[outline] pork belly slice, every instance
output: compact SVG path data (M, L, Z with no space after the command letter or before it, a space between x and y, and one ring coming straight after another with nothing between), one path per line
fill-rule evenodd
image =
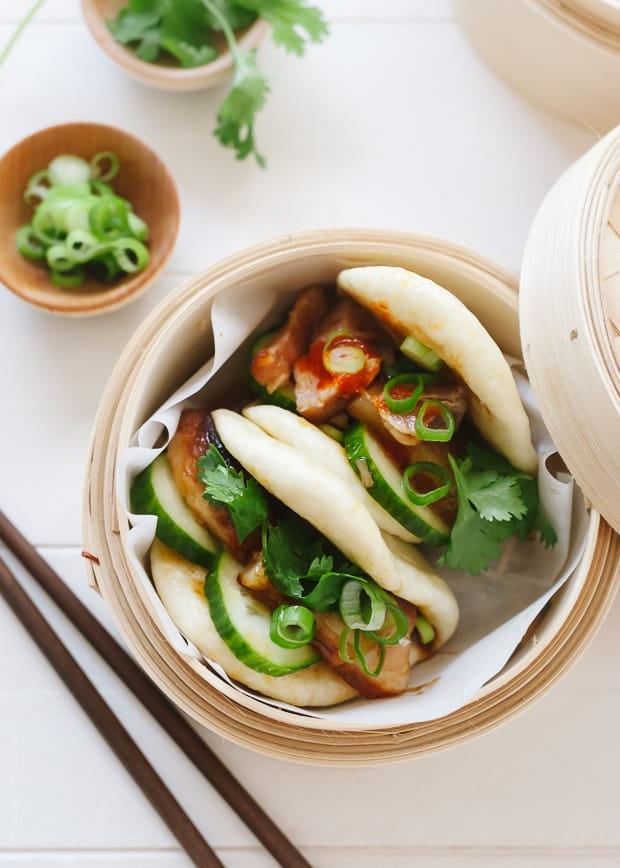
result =
M267 345L257 352L250 363L250 374L271 393L291 382L294 362L306 352L316 325L326 312L329 304L329 290L321 286L311 286L303 291L298 297L288 315L286 322Z
M372 383L380 372L383 359L388 350L384 333L368 312L351 299L341 299L321 321L315 333L308 353L297 360L293 370L296 404L299 413L314 423L323 423L342 412L351 397ZM339 332L347 336L341 340L362 349L366 359L364 367L356 373L336 373L326 370L323 361L323 351L328 341Z
M396 413L388 407L383 394L384 383L373 383L371 387L363 391L357 400L357 407L350 408L350 412L363 421L379 417L383 425L391 436L400 443L411 446L421 443L415 429L416 419L423 403L430 400L441 401L451 412L454 418L456 430L460 425L468 408L467 388L460 383L448 384L428 384L414 409L408 413ZM403 386L402 395L398 391L400 387L396 386L391 393L394 398L407 397L411 392L411 387ZM372 408L363 406L362 402L372 405Z
M211 416L206 409L189 409L182 412L177 430L168 447L167 454L174 479L181 493L196 519L201 524L238 560L245 563L260 546L260 535L256 533L250 534L241 545L239 541L227 507L212 504L202 496L206 486L198 479L197 461L207 450L211 444L222 450Z

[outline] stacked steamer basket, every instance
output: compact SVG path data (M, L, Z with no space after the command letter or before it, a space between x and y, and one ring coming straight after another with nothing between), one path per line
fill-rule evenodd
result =
M455 18L477 53L501 78L527 98L546 109L603 134L620 122L620 91L617 84L620 79L620 7L616 0L472 0L451 0Z
M536 626L536 641L524 641L502 672L481 689L475 699L451 714L431 721L394 726L358 725L346 727L269 705L236 690L183 648L168 641L163 622L139 576L137 560L129 554L127 517L118 491L119 461L136 430L207 357L213 341L209 314L215 296L242 284L259 293L272 285L283 291L332 280L343 267L376 263L404 266L443 284L473 310L506 354L521 355L517 285L511 276L489 261L447 242L398 233L363 230L314 232L280 239L235 255L191 279L161 304L132 339L109 382L96 419L85 496L85 548L98 559L87 564L132 652L156 683L185 712L207 728L235 742L271 756L315 764L352 765L380 763L427 754L492 729L544 692L572 663L595 632L612 601L618 584L620 510L614 489L620 476L620 454L601 448L601 432L615 445L620 437L618 365L611 349L617 328L601 305L598 247L605 228L613 224L612 202L620 180L620 133L616 131L589 153L561 180L544 204L529 241L524 271L521 323L528 362L542 411L571 471L595 506L589 511L584 554L568 582L554 597ZM568 420L565 396L558 392L558 370L562 367L573 400ZM592 461L599 476L591 483ZM606 265L605 285L612 275Z

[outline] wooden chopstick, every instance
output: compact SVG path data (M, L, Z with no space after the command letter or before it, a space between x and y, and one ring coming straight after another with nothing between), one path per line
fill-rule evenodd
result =
M150 764L145 756L37 608L3 560L0 557L0 592L23 625L117 756L129 772L195 864L201 868L224 868L223 864Z
M73 593L54 570L0 510L0 538L72 623L147 709L210 783L228 803L283 868L313 868L310 864L187 722L184 718L101 624Z

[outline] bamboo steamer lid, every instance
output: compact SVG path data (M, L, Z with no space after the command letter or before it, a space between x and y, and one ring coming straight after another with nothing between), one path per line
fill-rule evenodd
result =
M401 233L354 229L303 233L286 237L246 250L217 264L188 281L159 305L136 333L117 364L103 396L94 426L84 496L84 546L93 560L86 561L92 583L100 590L127 644L144 669L179 708L208 729L236 743L271 756L304 763L331 765L370 765L425 755L482 734L518 712L549 688L585 648L611 604L619 581L620 539L594 509L590 512L583 556L573 575L552 601L502 672L479 691L471 702L447 716L423 723L369 728L363 725L347 727L268 705L229 686L198 659L171 644L138 572L137 560L129 553L127 517L118 495L119 460L138 427L208 356L213 348L209 314L214 295L245 281L258 291L268 283L284 290L318 281L333 280L341 268L378 262L411 268L448 287L473 310L507 354L520 355L517 289L513 276L482 257L448 242Z
M620 122L620 9L616 0L474 0L451 0L456 21L482 60L509 85L528 99L545 109L603 134Z
M540 206L526 245L521 278L520 307L521 330L525 362L543 416L556 446L586 496L618 533L620 527L620 129L616 128L580 159L556 183Z

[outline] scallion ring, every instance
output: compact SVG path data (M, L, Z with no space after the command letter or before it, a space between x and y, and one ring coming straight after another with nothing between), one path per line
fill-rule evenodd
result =
M50 162L47 170L50 183L54 186L65 186L88 182L91 177L91 167L86 161L79 157L72 155L59 155Z
M409 413L414 409L422 394L424 385L417 373L405 373L393 377L385 384L383 392L383 397L389 409L393 412L399 414L404 414ZM401 398L394 397L392 393L396 389L402 389L407 386L411 386L413 391L405 397Z
M436 634L434 629L430 622L420 613L418 611L415 624L415 629L418 633L420 640L423 645L427 645L434 641Z
M145 268L149 261L149 254L147 249L143 243L133 238L125 238L112 242L111 249L119 266L127 273L134 273L140 271Z
M409 632L409 621L406 614L402 611L398 605L391 600L386 602L386 617L381 633L374 631L367 634L373 639L383 645L397 645ZM392 626L392 630L385 635L388 626Z
M345 627L340 634L339 643L339 657L343 662L348 663L355 664L357 658L354 654L350 656L348 648L350 636L353 631L349 628Z
M386 613L386 603L383 595L376 591L372 584L364 581L349 580L343 585L338 602L339 610L343 621L349 628L370 631L379 630L383 625Z
M415 427L416 434L420 440L434 442L449 442L455 431L455 420L453 415L447 405L438 400L425 400L421 406L416 416ZM441 419L442 427L434 427L426 422L428 414L432 414L432 422Z
M92 178L104 183L113 179L118 174L120 163L118 156L114 153L109 151L103 151L96 154L90 161L91 175ZM103 171L100 164L108 162L108 169Z
M413 336L407 336L400 346L400 351L406 356L417 364L429 371L436 372L443 366L443 361L436 352Z
M19 228L16 234L16 245L19 252L25 257L33 261L45 259L46 249L45 245L35 234L30 224Z
M363 370L366 365L367 358L363 348L357 343L355 338L345 332L337 332L329 337L322 350L322 359L323 365L328 372L334 374L355 374Z
M316 625L314 614L307 607L296 605L280 605L272 614L270 626L270 637L273 642L281 647L290 649L304 646L311 642L315 635Z
M375 641L379 652L379 659L376 668L371 671L368 666L366 655L362 649L360 644L362 636L366 637L370 634L360 630L355 630L354 633L353 645L356 656L365 674L371 677L377 677L380 673L383 667L385 658L385 643Z
M108 241L126 237L131 235L128 219L129 210L127 201L115 195L103 195L92 207L89 214L90 229L99 239Z
M51 276L52 282L56 285L63 288L74 288L81 285L84 279L84 272L80 267L76 267L72 271L60 272L52 269Z
M406 469L403 475L403 485L408 499L417 506L427 506L444 498L451 491L451 483L446 469L440 465L430 461L420 461L412 464ZM415 484L416 477L430 477L439 482L435 487L422 492Z
M24 194L24 200L29 203L34 199L38 199L42 202L46 197L51 189L47 169L36 172L32 175L27 184Z
M127 217L129 228L133 236L140 241L144 242L148 240L148 226L144 220L143 220L130 210Z
M105 250L106 246L101 244L93 234L81 229L73 229L68 233L65 243L69 254L75 262L84 263L91 260L101 252Z
M52 271L62 273L72 271L77 263L71 256L65 243L63 242L51 245L47 250L46 255L47 262Z

